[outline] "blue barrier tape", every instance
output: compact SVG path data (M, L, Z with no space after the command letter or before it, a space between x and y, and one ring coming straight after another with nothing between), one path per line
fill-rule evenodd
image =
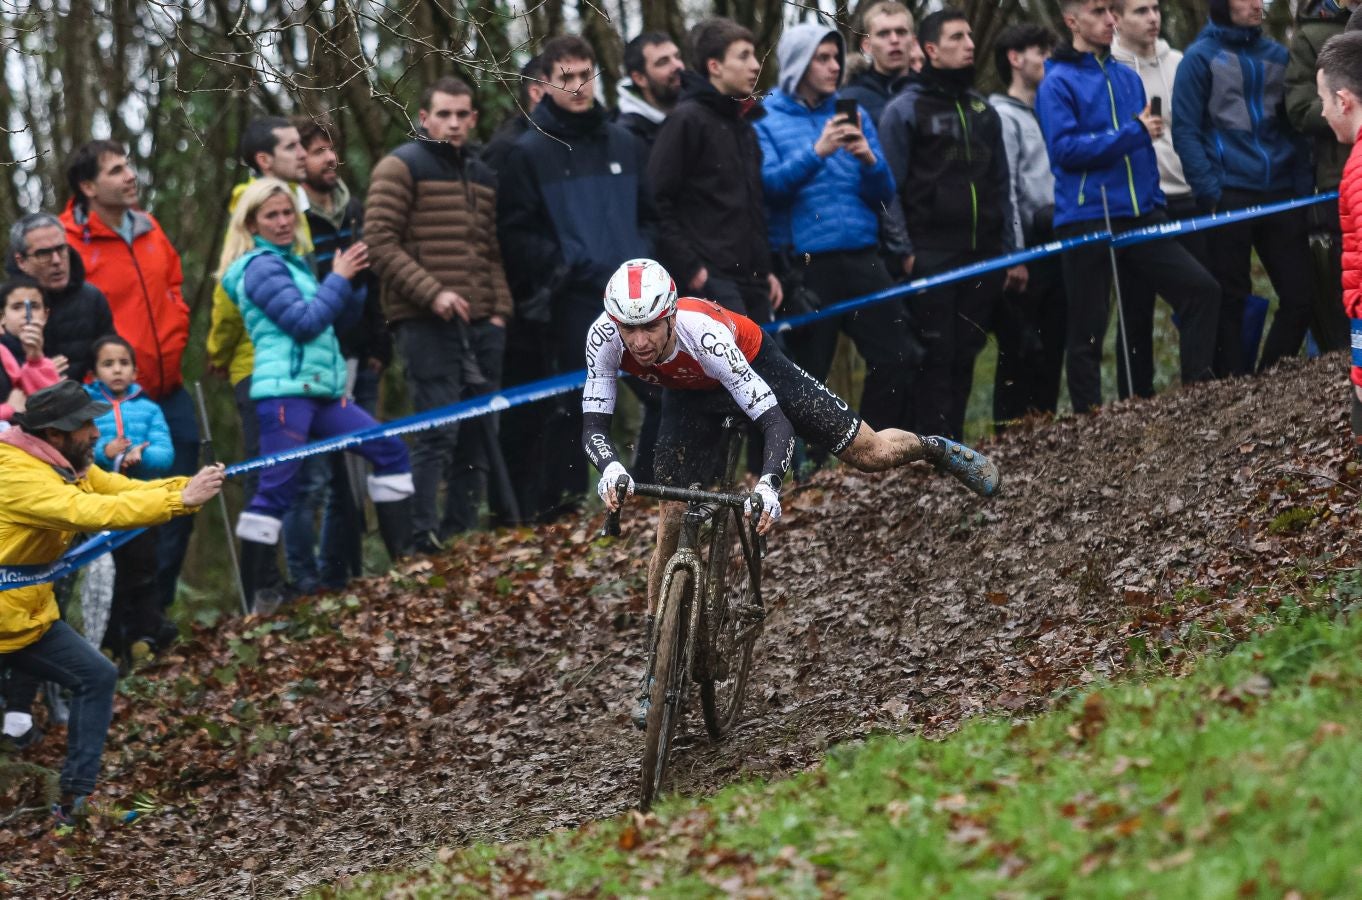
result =
M891 288L763 325L765 332L780 333L870 306L1057 254L1088 244L1109 242L1120 248L1270 215L1336 199L1338 193L1332 192L1151 226L1111 235L1105 229L1051 242L897 285ZM227 466L227 475L236 475L285 462L352 448L369 441L442 427L575 390L585 385L585 369L480 396L360 431ZM48 566L0 566L0 590L24 587L58 579L134 538L142 529L119 532L102 532Z

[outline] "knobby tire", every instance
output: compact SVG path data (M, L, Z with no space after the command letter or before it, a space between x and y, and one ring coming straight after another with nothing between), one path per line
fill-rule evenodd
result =
M691 571L679 567L672 574L662 614L657 626L649 710L647 715L641 777L640 809L647 811L658 793L667 773L668 759L678 723L684 710L686 689L689 676L685 659L687 610L693 592Z

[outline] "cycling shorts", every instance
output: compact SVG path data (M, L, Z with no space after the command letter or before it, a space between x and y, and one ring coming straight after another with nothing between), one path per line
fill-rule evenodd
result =
M711 485L720 478L719 444L724 417L732 416L741 421L748 421L730 394L722 388L710 390L663 389L661 419L655 452L654 471L657 483L684 488L696 483ZM808 443L823 448L837 456L856 438L862 418L841 398L785 356L765 335L760 349L750 365L773 391L780 409L790 421L796 434Z

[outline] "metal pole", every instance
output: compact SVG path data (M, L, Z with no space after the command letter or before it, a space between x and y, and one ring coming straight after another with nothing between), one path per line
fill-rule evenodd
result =
M1128 398L1134 398L1133 377L1126 328L1125 324L1119 272L1114 244L1108 240L1109 259L1112 271L1118 317L1118 329L1125 366ZM1104 185L1100 187L1103 202L1105 225L1108 234L1113 236L1106 189Z
M233 531L228 510L223 493L220 491L217 496L218 503L226 535L226 545L233 577L237 590L243 616L250 614L250 607L242 579ZM217 462L201 382L195 380L194 387L203 436L201 443L201 452L209 466Z

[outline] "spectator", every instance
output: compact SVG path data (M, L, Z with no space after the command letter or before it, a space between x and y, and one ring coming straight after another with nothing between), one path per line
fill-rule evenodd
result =
M218 269L218 279L239 307L255 350L250 396L256 401L262 454L289 451L307 442L371 428L378 423L344 396L346 369L332 323L360 316L363 301L354 294L353 279L368 266L367 247L360 241L333 256L332 271L320 285L304 258L292 190L280 179L262 177L246 187L233 212ZM290 508L297 491L296 475L302 460L280 462L263 470L257 490L238 520L236 535L242 539L241 567L247 598L257 612L270 612L280 599L275 554L284 512ZM392 560L404 556L410 543L412 479L406 447L399 438L387 438L363 443L356 451L375 466L367 484L384 542Z
M860 49L870 64L849 79L841 91L841 97L853 99L868 112L872 121L878 126L885 106L904 86L909 75L922 68L922 52L914 34L914 20L907 7L896 0L879 0L867 6L859 16Z
M355 501L358 484L342 452L308 460L300 472L301 491L285 519L285 553L290 579L301 593L310 593L320 588L339 590L353 577L362 574L363 508ZM304 217L314 244L313 269L319 281L330 273L333 256L361 239L363 228L363 205L339 176L333 122L302 118L295 121L305 153L302 189L309 202ZM361 322L337 335L347 367L347 394L370 415L376 415L381 374L391 360L392 347L375 280L367 270L356 278L356 290L363 292L364 310ZM316 514L324 506L320 560L314 552Z
M69 241L83 259L88 281L104 294L111 309L116 332L131 343L140 362L139 382L149 398L159 405L169 426L176 455L169 474L190 475L198 467L199 432L194 403L183 386L181 362L188 338L189 312L181 293L183 277L179 255L155 218L138 208L138 181L122 145L111 141L92 141L77 149L65 168L72 198L62 216ZM194 523L191 518L178 519L159 531L157 591L164 609L174 602L177 582Z
M694 296L707 298L760 323L769 322L781 296L780 284L771 271L761 179L761 150L751 122L763 115L761 104L752 100L760 67L750 31L729 19L713 18L700 21L689 33L689 54L696 71L683 73L684 96L659 133L650 156L648 174L658 206L658 256L666 268L680 278L685 290Z
M421 100L417 138L384 157L373 170L366 209L374 268L384 285L383 304L388 319L393 325L417 412L457 403L468 390L499 387L506 323L513 309L496 232L496 175L466 149L466 141L478 122L471 89L461 80L445 76L427 88ZM456 425L416 433L413 450L413 474L417 488L414 522L416 552L434 553L450 535L476 527L488 459L480 430L485 423L474 423L462 430ZM438 491L449 472L443 516L438 503Z
M1054 178L1039 121L1035 112L1035 100L1056 36L1046 28L1032 24L1014 24L1003 29L994 44L996 70L1008 91L988 98L1000 116L1009 169L1013 235L1016 247L1033 247L1053 240ZM1025 290L1006 292L996 311L993 330L999 343L993 403L995 427L1000 432L1007 424L1031 412L1056 413L1063 361L1066 309L1060 257L1053 255L1028 262Z
M1116 37L1112 45L1112 58L1132 68L1140 75L1148 102L1159 110L1164 123L1158 138L1153 140L1167 212L1172 219L1194 218L1200 210L1183 173L1181 162L1173 146L1171 122L1174 114L1173 87L1182 54L1160 38L1161 12L1158 0L1113 0L1112 8L1117 18ZM1126 398L1131 390L1139 397L1152 397L1154 393L1154 350L1152 341L1155 295L1145 284L1135 284L1122 297L1126 330L1118 330L1118 345L1128 349L1132 371L1128 375L1125 369L1127 350L1117 354L1117 384L1119 397ZM1207 259L1205 232L1192 232L1176 238L1196 259Z
M1321 102L1321 113L1339 142L1352 147L1341 175L1339 190L1340 223L1343 240L1343 307L1352 322L1352 332L1355 337L1362 329L1362 217L1355 212L1362 201L1362 153L1357 140L1362 131L1362 34L1352 28L1350 24L1345 34L1328 39L1320 51L1318 59L1317 92ZM1355 346L1352 351L1350 379L1353 387L1351 420L1355 455L1362 456L1362 351Z
M888 104L881 120L881 136L898 191L906 240L902 255L903 274L913 277L928 277L1016 249L1007 155L998 112L974 88L974 46L971 27L963 12L949 8L930 14L922 21L918 36L927 60L921 72L911 77L901 94ZM1007 270L957 282L915 296L911 302L913 319L926 351L912 385L913 421L918 429L962 441L966 408L971 390L975 358L984 345L1000 290L1025 291L1027 276L1025 265Z
M530 117L542 98L546 87L544 80L545 75L539 56L530 59L520 70L518 88L515 95L518 109L504 120L497 128L482 150L481 159L499 173L507 151L530 126Z
M1312 183L1307 148L1286 120L1283 97L1287 49L1262 34L1263 0L1210 0L1210 21L1187 51L1175 81L1173 140L1198 203L1205 210L1222 212L1289 199L1309 191ZM1252 291L1249 253L1256 248L1280 301L1262 351L1260 371L1299 351L1309 322L1311 272L1305 214L1299 209L1216 228L1207 236L1209 265L1223 289L1217 334L1216 373L1221 376L1246 373L1253 361L1245 358L1242 338L1245 300Z
M1056 47L1037 93L1037 110L1055 178L1055 221L1057 237L1066 238L1104 229L1107 210L1115 233L1167 222L1153 139L1163 132L1163 120L1151 113L1139 75L1109 58L1116 20L1108 0L1063 0L1061 10L1073 42ZM1180 316L1180 347L1182 382L1188 384L1211 377L1220 289L1206 270L1180 245L1166 241L1151 241L1118 248L1116 257L1123 295L1142 282L1166 298ZM1075 412L1089 412L1102 404L1100 366L1109 313L1112 274L1110 251L1104 243L1070 249L1061 257L1067 298L1066 368L1069 391Z
M549 40L540 53L550 87L533 115L534 129L526 131L508 154L501 173L498 201L498 233L508 272L538 273L535 289L517 286L517 315L549 320L553 344L551 357L556 372L577 371L582 365L582 340L598 314L601 294L614 269L627 259L651 256L656 215L645 183L646 149L627 130L608 121L606 111L595 99L595 51L580 37L567 35ZM587 470L581 455L571 451L581 432L581 406L565 395L539 407L544 443L523 445L517 451L536 471L517 470L513 475L523 513L551 516L565 503L574 507L587 485Z
M1298 7L1296 25L1289 48L1289 60L1284 77L1286 113L1292 126L1311 141L1314 161L1314 185L1317 192L1337 191L1349 147L1339 142L1323 117L1316 81L1317 57L1324 43L1331 37L1345 31L1353 5L1352 0L1305 0ZM1307 206L1305 214L1316 259L1315 270L1316 280L1309 329L1320 349L1326 352L1341 349L1349 345L1348 322L1340 302L1341 255L1342 250L1337 200Z
M138 482L90 465L98 434L92 421L110 408L91 399L78 384L64 380L31 396L20 427L0 434L0 468L7 474L0 482L0 565L47 565L59 559L75 533L154 526L194 511L219 493L224 477L221 466L203 468L195 476ZM60 618L51 583L0 591L0 661L34 678L53 681L72 692L68 725L66 761L60 776L60 799L53 807L54 820L64 825L88 813L88 797L95 788L103 747L111 719L116 668Z
M619 84L617 124L632 133L651 149L661 126L681 96L683 63L680 51L670 36L660 32L646 32L630 40L624 48L625 79Z
M53 361L44 355L44 325L47 315L42 293L36 281L22 276L0 284L0 422L9 423L16 414L24 413L27 396L61 380L62 376Z
M67 359L66 376L81 383L93 369L92 345L95 338L114 331L113 318L107 301L98 288L86 281L84 265L79 254L71 254L64 226L58 218L48 213L34 213L23 216L9 230L10 253L6 269L10 275L22 274L35 280L43 292L47 316L44 332L44 346L54 360Z
M94 450L95 463L103 469L139 479L158 478L172 466L175 454L168 426L160 408L145 395L138 383L134 349L129 342L113 334L94 341L96 380L86 387L88 395L110 410L94 419L98 437ZM142 661L165 648L177 638L177 628L165 618L155 590L157 570L157 529L148 529L113 551L115 577L110 616L102 645L126 665Z
M859 115L860 124L834 112L845 52L840 35L835 29L805 22L784 32L777 50L780 66L779 88L766 99L767 115L755 124L762 148L762 172L771 244L797 255L790 274L826 304L890 288L894 282L878 253L878 214L888 208L895 196L894 182L869 115ZM791 332L790 345L796 361L819 381L825 380L835 351L839 327L853 339L867 366L860 414L872 428L903 427L910 415L910 341L903 304L889 301Z

